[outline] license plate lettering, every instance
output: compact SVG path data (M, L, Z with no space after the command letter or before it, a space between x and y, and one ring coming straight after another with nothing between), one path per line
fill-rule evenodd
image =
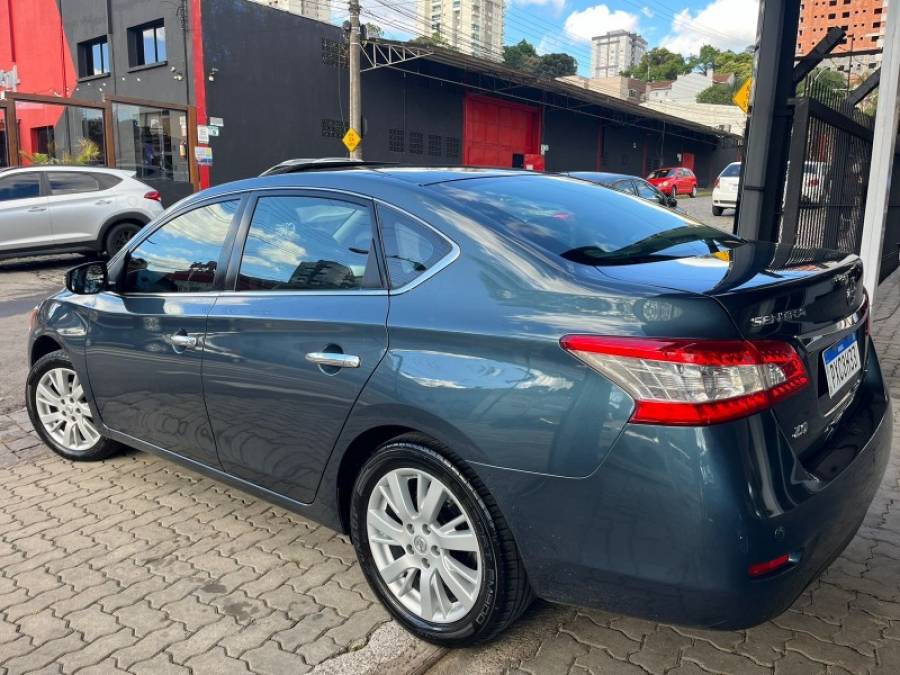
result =
M858 344L855 336L851 334L823 352L823 359L828 387L829 395L831 398L848 383L853 380L861 368Z

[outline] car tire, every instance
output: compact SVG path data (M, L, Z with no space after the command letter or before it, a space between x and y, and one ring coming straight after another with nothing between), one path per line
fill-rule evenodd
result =
M690 195L691 198L696 198L697 196L697 187L698 186L694 185L691 190Z
M712 214L715 216L722 216L724 212L724 208L723 207L713 206L712 209Z
M534 599L513 537L498 508L477 476L461 462L454 462L450 450L426 437L410 433L387 442L365 463L356 479L351 498L350 522L351 538L367 582L394 618L409 631L425 641L451 648L489 641L512 623ZM394 510L394 503L405 504L403 516ZM422 595L423 583L428 580L428 601ZM452 521L457 523L450 532L440 532ZM423 486L424 500L417 498L418 486ZM436 507L427 508L433 489L438 496L430 500Z
M140 231L143 226L138 223L129 221L115 224L108 230L104 238L103 248L109 257L113 257L120 249L126 245L128 241Z
M97 461L109 458L120 450L121 446L101 435L96 425L71 361L65 351L59 350L41 357L30 369L26 383L26 405L33 427L45 444L58 455L72 461Z
M677 198L679 193L678 192L677 186L673 186L671 191L671 195L673 198Z

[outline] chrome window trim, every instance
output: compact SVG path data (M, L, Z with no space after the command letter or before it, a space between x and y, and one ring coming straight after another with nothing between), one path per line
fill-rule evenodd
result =
M407 284L394 289L359 289L343 291L337 290L310 291L294 290L237 291L233 290L175 293L126 293L110 292L110 295L124 298L141 297L229 297L252 296L260 297L271 296L338 296L399 295L407 293L445 269L459 258L461 249L454 240L421 218L398 206L383 199L348 190L333 188L294 186L267 186L263 187L248 187L204 197L181 205L163 220L155 223L152 229L131 247L126 247L129 253L154 232L189 210L193 210L218 201L227 201L235 196L240 200L255 192L297 190L331 193L336 196L347 195L391 208L420 223L446 241L452 249L433 266ZM124 247L115 258L127 253Z

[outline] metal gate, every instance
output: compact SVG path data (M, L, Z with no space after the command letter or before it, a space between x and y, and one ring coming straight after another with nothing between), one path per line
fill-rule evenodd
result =
M860 251L869 169L872 151L874 119L853 106L844 94L817 84L813 78L807 78L804 96L793 99L794 113L779 239L806 248L827 248L856 253Z

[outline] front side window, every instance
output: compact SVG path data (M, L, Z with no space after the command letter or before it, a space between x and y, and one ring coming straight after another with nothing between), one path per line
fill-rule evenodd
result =
M72 172L58 172L52 171L48 173L48 179L50 186L52 195L56 196L99 191L101 188L98 180L89 174Z
M372 240L372 221L369 207L334 199L291 195L262 197L257 201L244 247L237 284L237 291L269 291L276 290L315 291L352 290L363 288Z
M0 201L9 201L40 197L41 193L40 176L37 172L30 172L28 173L21 173L0 178Z
M658 201L661 193L648 183L641 181L635 181L637 188L637 192L638 196L644 199Z
M161 20L134 27L128 29L129 41L129 59L131 68L166 62L167 57L166 32L164 22Z
M622 180L613 184L612 187L615 189L628 194L634 194L634 191L632 181L628 180Z
M224 243L240 200L232 200L197 208L171 220L157 230L130 252L126 265L124 291L135 293L176 293L209 291L213 289L213 282Z
M378 211L387 269L392 288L399 288L411 282L432 268L451 252L451 245L442 237L426 226L407 215L392 208L378 205Z

